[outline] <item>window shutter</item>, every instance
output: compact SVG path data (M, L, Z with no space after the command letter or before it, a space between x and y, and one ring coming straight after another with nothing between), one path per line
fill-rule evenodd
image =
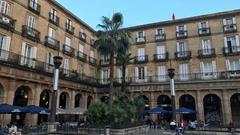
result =
M120 66L118 69L117 67L118 77L118 78L120 81L121 82L122 75Z
M236 46L239 46L239 36L237 35L235 36L236 42Z
M176 32L179 32L179 26L176 26Z
M225 60L226 67L227 71L230 71L231 70L230 61L229 60Z
M82 52L83 52L84 48L85 47L81 44L79 44L79 51Z
M198 28L201 29L202 27L201 22L198 23Z
M101 70L100 73L101 82L104 83L103 72L103 70Z
M208 29L209 26L208 21L206 21L206 26Z
M206 49L205 48L205 43L203 39L202 41L202 50Z
M155 30L155 35L156 35L160 34L158 33L158 29Z
M204 63L202 62L200 62L200 71L201 73L205 73L204 67Z
M138 39L139 35L139 32L136 32L136 36Z
M135 67L135 80L137 83L139 76L139 74L138 67Z
M216 78L217 78L217 72L216 65L216 61L212 61L212 66L213 70L212 68L213 72L213 77Z
M146 83L148 79L147 66L144 66L144 75L145 81Z
M11 38L12 37L6 36L3 37L2 49L6 51L9 51Z
M236 24L236 17L233 17L232 20L233 20L233 24Z
M21 55L24 56L25 56L25 54L26 42L23 42L22 45Z
M36 57L37 53L36 55L37 51L37 47L32 47L31 50L30 59L31 57L31 62L30 66L35 67L36 59Z
M227 44L227 37L224 37L224 47L228 47Z
M184 25L184 31L187 31L187 25Z
M207 49L211 49L211 44L210 40L207 40Z
M66 37L65 40L65 44L69 46L71 46L71 39L68 37Z
M223 24L226 25L227 25L227 23L226 19L223 19Z
M177 44L177 52L180 52L180 46L178 41Z

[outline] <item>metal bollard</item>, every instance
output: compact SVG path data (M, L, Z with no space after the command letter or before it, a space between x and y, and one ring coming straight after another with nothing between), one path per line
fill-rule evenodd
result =
M112 128L108 125L109 126L105 126L105 134L103 135L110 135L110 128Z

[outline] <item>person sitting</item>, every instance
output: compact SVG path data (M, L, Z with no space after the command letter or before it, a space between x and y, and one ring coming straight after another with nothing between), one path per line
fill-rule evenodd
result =
M232 132L234 130L235 132L236 126L233 121L230 121L227 127L229 132Z
M177 125L176 124L175 120L174 120L170 122L170 128L173 132L175 130Z

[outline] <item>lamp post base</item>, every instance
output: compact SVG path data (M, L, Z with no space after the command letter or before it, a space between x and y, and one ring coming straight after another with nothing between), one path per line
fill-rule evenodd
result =
M57 131L58 124L59 125L61 124L58 122L47 122L46 124L48 128L47 132L49 133L53 133Z

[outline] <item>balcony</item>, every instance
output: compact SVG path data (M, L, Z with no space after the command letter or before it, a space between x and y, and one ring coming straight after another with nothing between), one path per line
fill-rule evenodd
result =
M157 34L159 35L155 35L155 40L156 42L165 41L166 39L166 34Z
M28 9L32 11L32 12L37 14L38 16L40 13L41 8L40 4L37 3L33 0L28 0Z
M142 44L146 43L146 37L145 36L143 37L136 37L136 39L135 40L136 44Z
M0 13L0 27L10 31L14 31L15 27L15 20L8 16L8 15Z
M95 40L94 39L90 39L90 45L94 46Z
M87 55L82 52L78 51L77 54L77 59L83 62L86 62L87 60Z
M54 25L59 26L59 17L51 13L49 13L49 21L54 24Z
M37 30L26 25L23 25L22 28L22 36L26 37L27 38L36 42L40 41L40 32Z
M47 36L45 38L45 44L46 46L55 50L59 50L60 48L60 42L57 40L51 37Z
M211 29L209 28L199 28L198 31L199 36L207 36L211 35Z
M164 62L168 61L169 57L169 53L167 51L166 53L160 54L154 54L154 62Z
M89 56L89 64L93 66L96 66L97 62L96 64L96 59L92 57Z
M182 39L187 38L188 34L188 32L186 31L177 31L176 34L176 38L178 39Z
M81 32L79 32L79 39L84 42L86 42L87 36L85 33Z
M74 32L75 28L71 25L70 26L67 22L65 25L66 32L67 32L72 35L74 34Z
M70 56L74 56L75 49L72 47L68 45L64 44L63 47L63 53Z
M224 33L238 32L237 31L237 25L235 24L227 24L229 25L224 25L223 28Z
M180 52L176 52L175 55L175 59L178 60L190 60L191 58L191 51L184 51Z
M134 63L137 64L143 64L148 62L148 55L144 55L142 56L135 56Z
M227 73L226 73L228 78L233 79L239 79L240 77L240 70L230 70L232 71L227 71Z
M233 56L240 55L240 46L233 46L229 47L224 47L223 50L223 54L226 56Z
M100 60L100 65L103 66L109 66L110 62L110 60L108 59L106 60Z
M208 49L202 49L198 50L198 57L201 58L209 58L216 57L215 49L214 48L210 48Z

